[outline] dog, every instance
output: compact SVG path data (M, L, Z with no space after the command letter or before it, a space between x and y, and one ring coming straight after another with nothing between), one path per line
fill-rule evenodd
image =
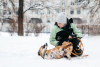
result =
M47 43L40 47L39 52L38 50L38 55L39 55L44 59L59 59L65 57L63 56L67 56L69 60L71 59L71 55L73 48L73 44L70 42L66 42L61 45L63 46L56 46L55 48L47 50L48 44Z

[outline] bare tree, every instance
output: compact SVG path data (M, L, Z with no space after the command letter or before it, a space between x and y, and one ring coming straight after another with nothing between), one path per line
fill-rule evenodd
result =
M33 27L34 35L36 36L40 35L39 34L45 26L46 25L35 23L34 23Z
M11 2L14 13L15 13L15 7L14 0L8 0Z
M18 34L19 36L23 36L23 6L24 0L19 0L19 4L18 13ZM9 0L12 5L13 11L16 16L16 11L15 0Z
M33 0L34 1L34 4L28 8L24 11L23 10L23 6L22 8L23 4L22 2L25 0L19 0L19 5L18 16L19 14L18 19L18 34L19 36L23 36L23 14L27 11L33 9L34 10L38 9L41 10L45 9L52 10L60 9L63 7L61 6L62 0L60 0L61 2L60 1L60 6L52 6L48 5L45 3L44 5L40 3L42 3L44 1L44 2L48 2L48 0L45 1L45 0L39 0L39 3L35 3L36 2ZM75 0L75 2L76 6L79 2L80 3L82 4L78 6L74 9L82 8L84 9L88 9L88 12L92 11L91 12L93 13L91 15L87 15L91 17L89 18L97 17L94 19L97 23L99 18L100 18L99 13L100 15L100 0ZM13 3L13 0L10 0L10 1L14 7L13 6L13 10L15 6ZM67 6L69 5L65 6L67 8L75 8L72 6ZM54 15L52 11L53 17L55 15L55 13ZM51 18L53 19L55 18ZM69 1L71 0L68 0ZM21 10L21 11L20 12L20 10ZM67 1L67 0L66 0L66 1ZM89 13L88 13L88 14L89 14Z
M19 4L18 15L18 34L19 36L23 36L23 6L24 0L19 0Z
M8 31L11 35L11 36L15 33L13 32L17 32L17 30L16 21L13 19L9 19L8 24L9 22L10 28L10 30L8 27Z
M94 22L95 23L100 22L99 18L100 20L100 14L99 16L100 12L100 0L75 0L75 2L76 4L81 3L81 5L75 8L79 8L88 9L88 13L87 16L90 16L88 17L93 18ZM91 16L90 14L91 12Z
M31 9L29 8L35 8L36 6L35 7L36 4L28 8L27 10L23 11L23 6L24 0L19 0L19 4L18 15L18 34L19 36L23 36L23 14L27 11ZM16 13L14 1L13 0L9 0L12 4L13 9L14 13ZM43 9L42 7L41 9ZM39 5L40 5L40 4L39 3ZM38 28L39 28L39 27L38 26ZM41 28L42 28L42 27L41 26Z

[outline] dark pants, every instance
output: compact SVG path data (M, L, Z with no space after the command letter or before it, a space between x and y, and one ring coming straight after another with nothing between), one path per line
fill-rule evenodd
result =
M74 49L79 57L82 53L81 54L82 50L81 49L79 50L75 50L80 48L78 46L80 42L77 38L73 38L75 39L71 39L70 41L73 45L73 51L71 52L76 53L74 51ZM71 57L75 57L75 55L71 54Z

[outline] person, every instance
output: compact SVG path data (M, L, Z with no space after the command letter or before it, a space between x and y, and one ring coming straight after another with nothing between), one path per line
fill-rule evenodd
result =
M72 18L70 19L67 18L65 14L66 13L59 13L56 19L56 21L54 26L51 32L50 37L50 44L54 45L55 46L59 46L63 44L61 43L68 42L72 42L73 46L73 50L72 52L76 53L74 51L75 49L76 51L77 53L78 57L79 56L83 53L81 53L81 49L79 50L77 50L76 49L77 48L78 49L79 47L78 46L80 41L75 37L77 37L81 39L83 36L81 32L79 32L81 31L77 29L77 28L73 23L73 19ZM72 54L71 56L74 57L76 56Z

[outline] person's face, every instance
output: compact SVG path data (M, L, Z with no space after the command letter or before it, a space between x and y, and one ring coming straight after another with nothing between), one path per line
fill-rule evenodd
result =
M60 23L57 22L58 26L61 28L66 24Z

